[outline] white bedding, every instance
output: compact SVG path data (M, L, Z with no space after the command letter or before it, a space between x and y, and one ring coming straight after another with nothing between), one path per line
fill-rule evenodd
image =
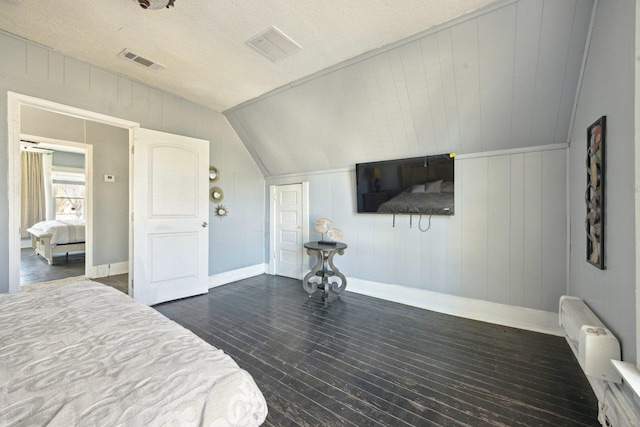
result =
M228 356L154 310L109 287L89 281L47 286L37 290L0 295L0 426L161 426L257 426L263 422L267 413L267 406L263 396L250 375L242 369Z
M59 220L53 220L38 222L27 230L29 231L33 229L52 235L50 243L53 246L60 244L65 244L81 242L85 242L85 224L84 220L67 220L63 221Z

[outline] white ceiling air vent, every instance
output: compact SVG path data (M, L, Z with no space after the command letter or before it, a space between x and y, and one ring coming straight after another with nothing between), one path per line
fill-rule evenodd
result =
M120 57L138 64L146 68L155 72L164 71L166 67L134 53L127 49L125 49L117 55Z
M275 62L301 49L302 48L275 27L271 27L247 41L246 44L271 60Z

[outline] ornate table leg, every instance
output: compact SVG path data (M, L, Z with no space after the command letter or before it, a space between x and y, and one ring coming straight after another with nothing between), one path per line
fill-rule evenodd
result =
M307 249L307 255L316 255L317 259L316 265L313 268L309 273L307 273L303 279L303 287L310 297L318 288L318 283L309 281L310 278L315 277L317 272L322 268L323 264L323 259L322 252L314 250Z
M347 282L346 278L333 263L333 258L336 253L340 255L344 254L344 249L339 249L336 251L332 251L328 258L328 262L334 275L338 277L341 282L339 286L337 281L331 284L331 289L335 292L339 294L346 288ZM325 288L325 293L328 295L327 285Z

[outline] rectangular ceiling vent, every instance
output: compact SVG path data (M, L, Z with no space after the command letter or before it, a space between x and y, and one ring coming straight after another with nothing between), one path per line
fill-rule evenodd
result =
M246 44L254 49L274 62L278 61L301 49L301 47L276 28L272 26L266 30L247 41Z
M118 56L125 59L140 65L146 68L155 72L164 71L166 67L134 53L127 49L124 50L118 54Z

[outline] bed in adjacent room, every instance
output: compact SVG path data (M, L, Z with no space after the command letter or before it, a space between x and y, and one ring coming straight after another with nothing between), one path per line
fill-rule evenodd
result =
M40 426L103 425L257 426L263 422L267 413L266 401L251 376L222 351L211 346L192 333L150 308L109 287L88 281L46 286L39 289L0 296L0 424Z
M31 235L32 245L36 253L47 259L49 265L53 265L53 256L56 254L67 254L71 252L85 251L85 224L84 220L52 220L39 222L26 230Z

